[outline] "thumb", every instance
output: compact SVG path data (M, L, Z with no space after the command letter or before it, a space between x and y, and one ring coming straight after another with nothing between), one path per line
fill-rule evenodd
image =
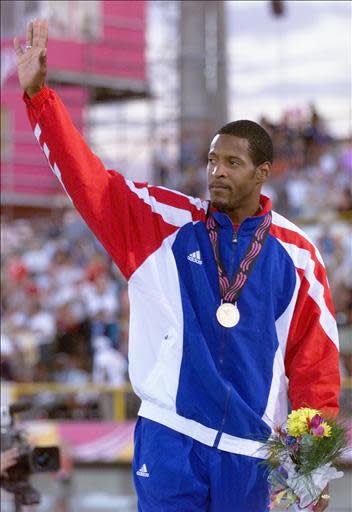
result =
M16 53L17 57L20 57L24 52L20 44L19 38L17 37L15 37L13 41L15 53Z

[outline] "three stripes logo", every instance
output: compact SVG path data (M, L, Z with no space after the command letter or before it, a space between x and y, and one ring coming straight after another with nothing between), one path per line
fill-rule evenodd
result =
M194 252L193 252L188 255L187 258L188 260L192 262L200 265L203 264L203 260L202 262L200 251L199 250Z

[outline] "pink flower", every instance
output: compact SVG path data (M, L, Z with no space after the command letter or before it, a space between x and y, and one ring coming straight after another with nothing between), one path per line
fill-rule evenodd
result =
M313 435L318 436L318 437L323 436L325 431L324 428L325 427L319 426L315 428L312 428L312 431Z

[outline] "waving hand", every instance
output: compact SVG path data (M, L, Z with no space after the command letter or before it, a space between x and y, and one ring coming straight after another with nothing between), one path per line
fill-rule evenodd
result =
M37 19L33 22L29 22L27 26L26 35L26 48L22 49L18 36L14 40L14 47L17 57L18 74L20 85L27 93L31 97L40 91L44 84L47 72L46 58L48 34L48 21Z

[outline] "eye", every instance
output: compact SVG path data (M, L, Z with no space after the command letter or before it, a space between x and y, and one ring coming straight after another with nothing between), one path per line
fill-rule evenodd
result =
M234 160L230 160L229 162L231 166L235 166L239 165L239 162Z
M211 157L208 157L208 163L210 164L214 164L215 163L215 159Z

